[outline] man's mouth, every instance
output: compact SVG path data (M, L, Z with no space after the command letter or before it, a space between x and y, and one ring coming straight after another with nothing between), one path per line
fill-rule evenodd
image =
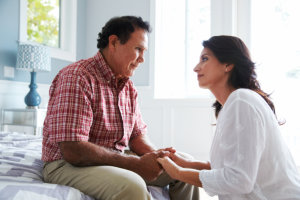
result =
M132 64L131 65L132 68L137 68L138 65Z

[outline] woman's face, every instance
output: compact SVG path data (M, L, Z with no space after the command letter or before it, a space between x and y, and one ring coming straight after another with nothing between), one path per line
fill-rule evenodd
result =
M224 64L219 61L215 56L211 50L207 48L204 48L201 53L199 63L195 66L194 71L197 73L198 83L201 88L204 88L208 89L213 90L218 87L223 87L227 84L228 74L227 64L224 63Z

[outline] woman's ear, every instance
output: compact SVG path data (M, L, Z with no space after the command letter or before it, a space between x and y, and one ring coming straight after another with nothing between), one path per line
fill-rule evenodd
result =
M225 68L225 72L229 72L233 69L234 65L235 64L226 64Z

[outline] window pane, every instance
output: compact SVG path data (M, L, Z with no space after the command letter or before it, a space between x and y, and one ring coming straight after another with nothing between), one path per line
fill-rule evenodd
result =
M155 97L160 98L182 98L186 97L199 96L204 94L208 96L208 90L199 89L196 75L193 69L199 60L202 47L202 41L209 38L210 34L210 0L188 0L184 1L180 0L162 0L160 1L156 1L155 17L156 15L155 27Z
M37 42L43 44L54 47L60 47L59 43L60 43L59 37L60 27L60 0L28 0L27 19L27 36L29 41Z
M181 97L185 87L184 85L185 63L185 1L179 0L164 0L160 1L156 1L156 7L155 14L156 18L155 25L155 90L155 97L160 98L177 98Z
M251 27L251 42L252 56L257 65L258 78L263 89L267 92L272 94L271 96L274 101L278 119L286 119L286 123L281 128L284 135L298 165L300 165L300 134L299 132L300 128L299 117L300 109L298 105L300 101L300 45L300 28L299 24L300 18L300 1L296 0L252 0Z
M185 96L190 96L208 95L210 91L199 88L196 74L193 70L196 65L199 61L201 52L203 48L202 49L202 44L203 40L208 40L211 34L210 29L211 31L210 9L211 11L210 4L210 0L187 0L187 24L186 29L187 27L186 38L186 80L186 92Z

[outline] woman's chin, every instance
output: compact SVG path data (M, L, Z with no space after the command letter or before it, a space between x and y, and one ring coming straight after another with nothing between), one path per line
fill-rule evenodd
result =
M201 89L207 89L207 86L206 85L202 83L201 85L200 81L198 84Z

